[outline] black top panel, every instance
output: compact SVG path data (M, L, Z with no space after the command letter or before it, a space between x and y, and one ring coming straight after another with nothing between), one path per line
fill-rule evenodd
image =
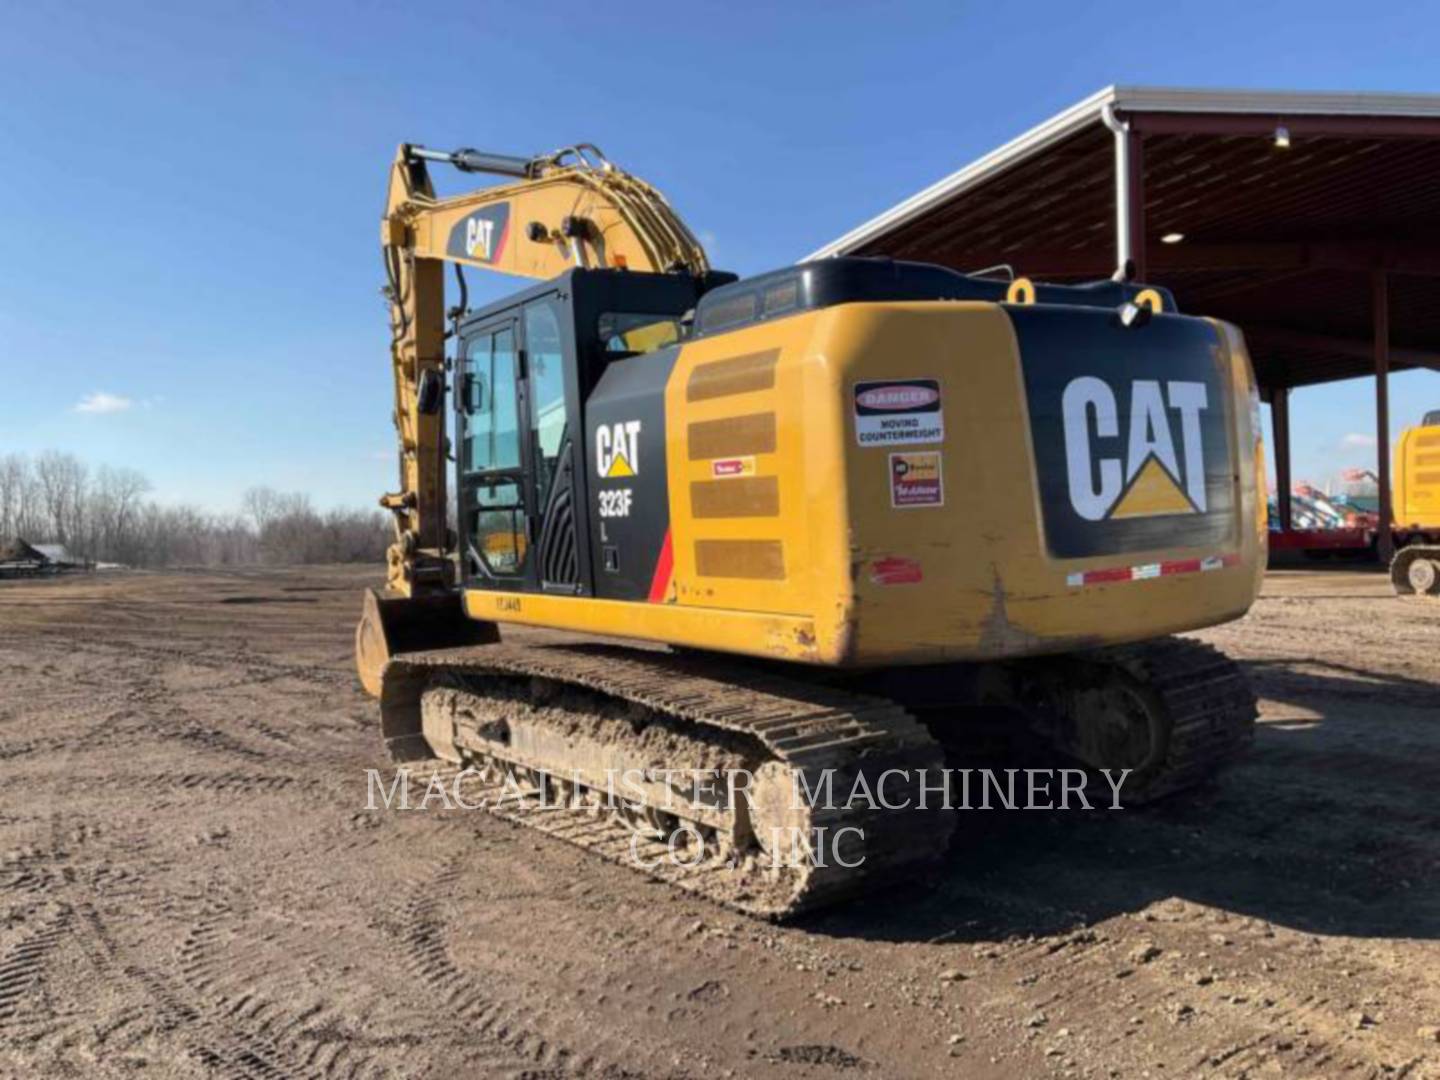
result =
M802 311L855 302L962 300L1004 302L1009 281L968 276L934 264L865 257L842 257L815 261L752 277L712 289L702 297L696 311L694 337L709 336ZM1073 286L1036 283L1037 303L1091 307L1114 307L1138 294L1145 285L1100 281ZM1165 289L1157 289L1165 298L1166 311L1174 311L1174 300Z
M715 270L698 279L685 274L654 274L624 270L576 268L482 307L467 311L461 326L462 337L474 326L544 296L554 294L570 310L568 352L574 352L579 373L579 399L583 402L604 370L618 356L608 351L600 335L601 319L607 314L673 316L678 321L694 308L705 290L734 283L735 275Z

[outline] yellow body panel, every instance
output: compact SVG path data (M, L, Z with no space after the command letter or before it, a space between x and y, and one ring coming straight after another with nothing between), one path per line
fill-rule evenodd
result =
M702 649L773 657L813 663L821 661L816 651L813 619L743 611L727 611L674 605L526 593L513 593L471 589L464 592L464 609L471 618L501 623L510 623L659 642Z
M1440 426L1411 427L1402 433L1394 451L1393 499L1395 524L1400 528L1440 529Z
M683 347L666 388L667 454L673 577L660 604L467 591L466 611L479 618L622 636L828 665L889 665L1012 657L1139 640L1226 621L1245 613L1258 592L1265 559L1264 508L1256 487L1253 375L1238 332L1220 324L1217 362L1230 366L1227 436L1235 469L1233 526L1224 542L1078 559L1053 559L1046 548L1019 349L1011 322L1000 306L981 302L844 304L694 341ZM938 378L943 402L944 440L928 446L900 446L919 475L943 477L946 505L892 506L892 447L859 446L851 413L855 382ZM1075 587L1071 575L1090 569L1222 556L1229 561L1222 569Z
M1210 572L1076 588L1067 585L1068 574L1123 563L1136 565L1217 554L1211 548L1169 548L1085 559L1057 560L1046 553L1019 352L1011 326L1000 307L978 304L850 305L829 311L821 346L838 381L936 374L916 369L916 361L897 371L896 357L945 357L964 341L964 360L961 378L941 373L946 438L940 450L948 495L964 498L964 507L894 512L890 505L885 451L844 443L854 533L850 558L855 567L855 655L870 663L982 658L1062 651L1085 645L1137 640L1232 619L1247 610L1258 590L1262 564L1257 531L1239 527L1226 551L1240 553L1239 566ZM879 560L900 557L919 562L924 577L915 585L880 585L873 570ZM1241 469L1238 519L1255 504L1252 472ZM1243 400L1231 407L1232 424L1249 416ZM1249 389L1248 359L1236 363L1245 373L1237 388Z
M846 526L843 501L833 498L840 485L836 409L802 408L802 401L824 402L832 392L810 348L816 317L799 316L695 342L683 348L666 389L667 463L674 563L673 594L678 605L816 616L819 596L844 575L843 540ZM697 492L724 492L735 485L773 484L775 504L732 511L740 516L697 516ZM752 475L729 478L715 476L714 461L747 461ZM718 576L717 571L731 571L753 576Z

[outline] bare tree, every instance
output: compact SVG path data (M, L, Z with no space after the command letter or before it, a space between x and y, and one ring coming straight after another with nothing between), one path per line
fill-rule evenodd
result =
M88 472L84 465L71 454L57 451L47 451L38 458L35 466L48 529L52 537L60 543L68 545L73 537L78 541L83 539L86 495L88 487Z
M247 489L242 497L242 511L250 520L258 533L263 533L268 525L281 513L283 497L278 492L268 487L260 486Z
M19 473L18 492L19 504L16 511L15 526L16 534L22 536L40 535L44 528L42 501L39 481L28 459L21 457L19 461Z
M25 501L30 478L29 460L18 454L10 454L0 459L0 542L21 535L24 530Z
M240 514L218 515L190 505L165 506L146 500L150 481L135 469L103 465L92 472L71 454L49 451L32 462L18 453L0 458L0 539L15 535L34 542L59 541L78 556L139 566L281 564L345 561L381 561L390 538L387 520L378 510L336 509L319 514L307 495L257 487L244 492Z
M134 519L140 510L143 495L151 489L148 479L136 470L123 467L103 466L97 471L90 501L91 509L89 516L90 536L89 551L94 557L123 562L137 562L140 554L135 545Z

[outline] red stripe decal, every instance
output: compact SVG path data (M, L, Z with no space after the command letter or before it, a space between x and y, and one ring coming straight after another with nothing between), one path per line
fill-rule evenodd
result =
M657 561L647 599L651 603L662 603L666 598L673 572L673 554L671 532L667 529Z
M1086 583L1096 583L1116 581L1131 581L1132 573L1130 567L1122 567L1089 571L1085 572L1084 579Z
M1134 566L1105 568L1068 574L1066 580L1069 587L1079 587L1091 585L1127 581L1140 581L1160 577L1198 573L1240 565L1241 559L1238 553L1229 553L1222 556L1173 560Z
M1160 571L1162 576L1195 572L1199 572L1201 568L1201 561L1198 557L1194 559L1178 560L1162 562Z

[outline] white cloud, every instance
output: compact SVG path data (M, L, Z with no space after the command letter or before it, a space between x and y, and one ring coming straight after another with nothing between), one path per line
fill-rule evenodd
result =
M81 413L96 414L108 414L126 411L131 408L133 403L131 399L121 396L102 391L97 391L83 397L74 407L74 411Z
M1343 436L1340 441L1340 445L1344 448L1371 448L1377 445L1376 436L1360 433L1350 433Z

